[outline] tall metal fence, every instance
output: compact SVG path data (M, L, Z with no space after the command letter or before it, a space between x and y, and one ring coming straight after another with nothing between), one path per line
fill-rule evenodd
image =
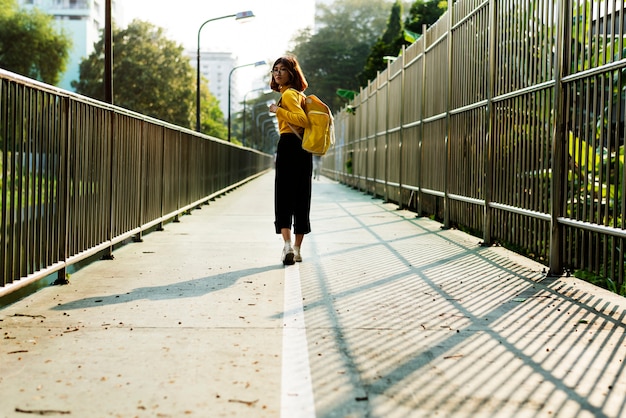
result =
M626 52L624 43L626 11L622 0L462 0L449 3L449 10L419 40L406 49L335 118L337 144L324 160L325 173L354 187L415 209L420 214L434 215L447 226L460 226L483 236L485 243L503 242L545 262L553 274L565 269L581 269L609 279L617 288L624 287L626 180L624 169L624 145L626 98Z
M131 112L64 91L0 70L0 275L0 295L54 273L63 276L68 266L95 254L112 251L113 246L129 238L140 238L143 232L162 224L263 172L272 167L272 156L244 148Z

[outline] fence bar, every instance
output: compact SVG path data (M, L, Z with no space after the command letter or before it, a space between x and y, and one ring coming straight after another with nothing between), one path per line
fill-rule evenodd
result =
M567 23L567 11L569 7L569 0L560 0L557 24L557 31L556 52L554 62L554 75L555 79L554 96L554 107L555 111L552 141L552 172L551 195L552 200L551 209L549 263L549 274L554 275L559 275L563 269L562 260L563 241L562 236L562 224L557 220L562 217L563 205L563 182L566 172L563 159L564 151L564 139L563 119L565 111L564 107L563 88L561 78L567 70L564 64L566 62L565 37L568 32Z
M498 0L489 0L489 38L488 55L489 77L487 89L487 130L486 143L484 159L485 184L484 197L485 198L483 228L483 241L484 245L492 245L492 231L493 213L491 204L492 198L494 170L493 163L493 151L494 143L492 139L495 132L495 119L493 98L495 90L496 77L497 47L497 12Z

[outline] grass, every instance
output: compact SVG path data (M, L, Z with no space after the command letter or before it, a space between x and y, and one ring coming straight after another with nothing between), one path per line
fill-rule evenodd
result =
M622 296L626 297L626 283L623 283L620 285L611 278L603 277L591 272L583 270L578 270L574 272L574 277L578 278L592 284Z

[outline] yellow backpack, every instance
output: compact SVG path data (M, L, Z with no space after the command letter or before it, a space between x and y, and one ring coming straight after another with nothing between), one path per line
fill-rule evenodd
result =
M300 92L304 97L303 109L307 116L308 124L304 129L304 133L302 136L290 125L291 128L302 141L302 148L314 155L323 156L335 142L334 122L332 114L329 107L316 96L312 95L307 96Z

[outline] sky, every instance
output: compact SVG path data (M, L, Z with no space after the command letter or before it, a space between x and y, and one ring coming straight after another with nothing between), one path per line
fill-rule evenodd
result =
M239 69L233 73L233 79L237 78L238 91L242 94L253 89L265 86L259 79L267 75L274 60L284 54L289 48L291 39L299 30L314 24L315 0L290 0L286 1L256 0L126 0L118 2L123 8L122 15L124 28L135 18L150 22L166 30L166 37L182 45L187 50L197 51L198 30L205 21L249 10L254 13L255 18L243 23L232 18L220 19L207 23L202 29L200 35L200 46L202 51L225 52L232 52L237 60L237 66L265 60L269 65L256 67L252 66Z

